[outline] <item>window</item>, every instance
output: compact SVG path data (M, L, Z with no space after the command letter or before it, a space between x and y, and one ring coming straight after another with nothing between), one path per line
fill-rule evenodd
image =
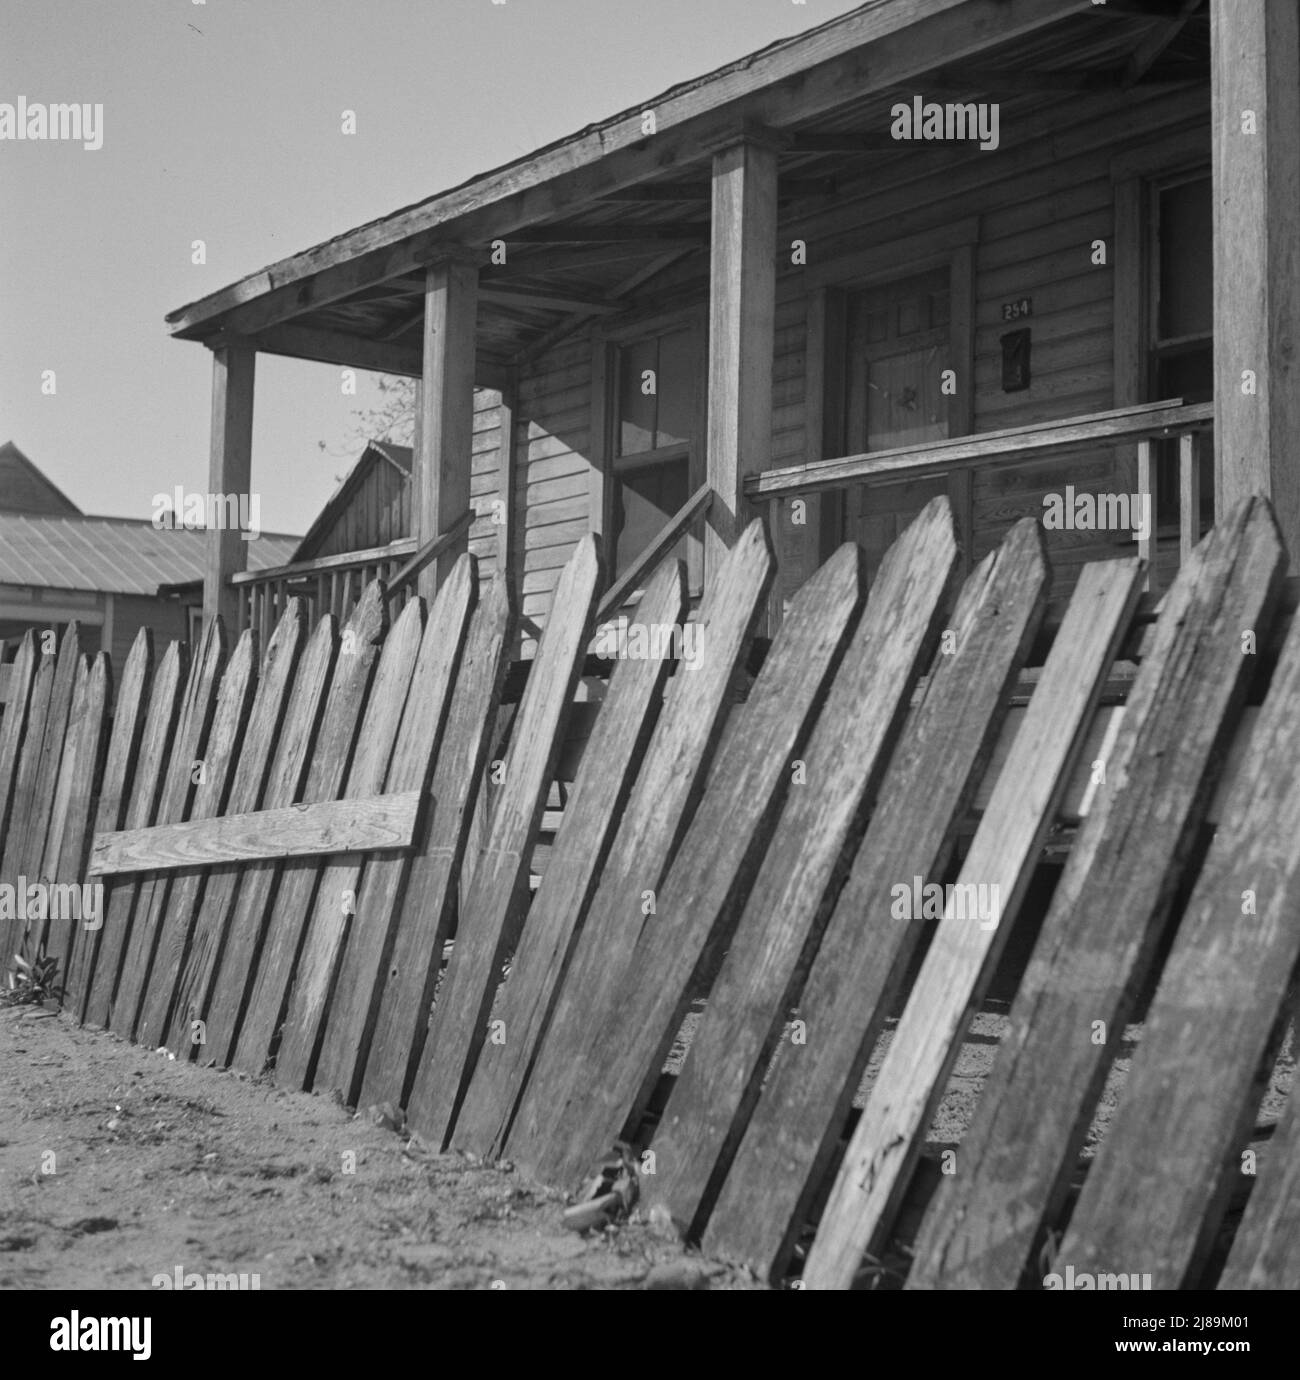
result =
M615 577L623 574L691 495L698 453L704 360L700 330L694 324L682 324L626 340L615 347L612 397L612 501L611 524ZM685 537L674 554L686 556L687 541Z
M1151 401L1180 396L1187 403L1213 401L1213 244L1211 178L1206 169L1151 183L1148 271L1150 336L1147 354L1147 394ZM1171 441L1157 444L1157 525L1178 524L1178 445ZM1202 438L1201 503L1203 524L1213 521L1213 461L1210 435Z

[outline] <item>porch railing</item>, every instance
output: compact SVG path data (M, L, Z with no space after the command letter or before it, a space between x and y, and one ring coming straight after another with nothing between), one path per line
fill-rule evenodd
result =
M340 623L345 621L368 582L378 577L391 582L417 549L415 539L401 539L383 547L334 555L253 572L238 572L230 578L239 596L240 629L255 627L264 646L292 596L304 599L311 624L326 613L333 613Z
M387 583L390 613L395 614L415 590L417 578L425 567L449 550L468 532L475 514L470 508L438 536L417 547L415 539L398 539L383 547L332 555L255 572L238 572L230 580L239 593L240 629L255 627L264 646L291 596L305 600L310 623L331 612L341 624L345 620L368 583L378 577Z
M1200 470L1202 458L1201 438L1214 424L1213 403L1186 404L1177 399L922 444L917 446L825 460L766 471L747 480L746 491L752 501L776 503L801 495L840 489L857 484L884 484L945 475L955 470L981 468L1064 454L1099 443L1137 446L1137 493L1149 496L1152 521L1147 535L1137 543L1139 554L1148 560L1148 588L1159 589L1155 560L1158 481L1153 446L1157 440L1179 438L1179 553L1183 560L1200 538Z

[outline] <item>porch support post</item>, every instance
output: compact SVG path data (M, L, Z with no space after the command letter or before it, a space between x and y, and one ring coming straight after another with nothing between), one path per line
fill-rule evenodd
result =
M1295 0L1211 0L1213 194L1214 198L1215 477L1216 511L1220 518L1240 499L1258 491L1270 496L1292 559L1300 554L1300 282L1300 17Z
M417 549L443 532L469 507L475 375L475 341L478 289L478 268L465 262L445 261L428 268L426 281L422 381L419 391L412 492L412 525ZM429 601L467 546L467 533L435 562L426 567L418 577L417 591Z
M256 351L245 346L227 345L213 350L213 380L208 484L210 494L249 494L251 479L251 446ZM219 613L231 634L238 629L238 594L229 582L232 575L247 568L248 545L237 530L213 522L207 533L203 611L205 627Z
M770 461L774 340L777 197L777 163L775 147L759 138L747 138L716 153L713 159L707 431L707 479L716 496L709 511L705 550L705 582L711 581L724 552L734 543L753 511L742 492L745 476L767 469Z

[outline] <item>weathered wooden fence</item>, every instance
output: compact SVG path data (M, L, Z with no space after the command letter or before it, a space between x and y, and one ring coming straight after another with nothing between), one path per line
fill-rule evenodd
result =
M375 581L340 629L329 615L312 630L292 600L263 651L252 628L230 649L217 622L193 658L175 644L158 661L142 633L113 692L107 658L83 656L74 625L56 650L20 645L0 733L0 936L6 953L57 955L74 1015L148 1045L369 1103L393 1101L428 1143L511 1161L540 1180L573 1187L618 1139L642 1151L641 1202L705 1248L781 1282L794 1263L808 1287L847 1287L900 1239L904 1205L913 1204L907 1287L1038 1287L1050 1273L1149 1275L1155 1287L1300 1285L1300 1090L1248 1178L1241 1162L1290 1013L1287 990L1300 954L1300 643L1285 555L1266 502L1246 502L1200 544L1157 609L1142 591L1142 565L1128 558L1086 567L1060 622L1047 618L1050 579L1037 526L1022 521L962 584L948 504L936 499L898 541L865 594L858 548L846 545L802 588L759 666L752 649L775 571L761 522L744 532L695 614L693 654L671 661L662 634L688 617L683 570L673 561L653 573L604 682L589 677L601 560L588 537L561 576L550 620L521 692L508 665L512 613L501 583L479 592L473 559L464 556L430 609L411 599L389 627L385 589ZM1040 924L990 1077L932 1198L920 1194L927 1130L1010 937ZM1080 1154L1127 1022L1144 1013L1143 1033L1105 1135L1079 1186ZM1044 913L1021 914L1036 869L1066 855ZM662 1069L692 1007L693 1034L676 1078ZM103 882L103 906L74 914L69 887ZM891 1035L860 1114L852 1106L887 1025ZM1223 1225L1250 1189L1235 1235Z

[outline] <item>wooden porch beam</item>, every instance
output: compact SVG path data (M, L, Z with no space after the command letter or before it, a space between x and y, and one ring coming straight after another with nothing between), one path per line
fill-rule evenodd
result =
M622 309L620 305L604 297L585 296L578 293L566 293L561 290L550 291L510 286L497 283L481 283L479 295L482 300L515 304L551 310L581 310L596 314L612 314Z
M651 184L622 190L600 197L602 201L635 203L640 202L673 202L692 201L709 202L712 198L712 185L707 181ZM835 195L836 183L833 178L792 178L780 178L778 186L778 200L785 201L820 196ZM899 145L890 141L895 150Z
M315 361L370 371L419 378L421 373L420 349L394 345L387 341L370 340L362 337L286 324L269 329L252 338L250 344L260 352Z
M809 154L863 154L899 151L900 144L887 133L875 132L852 132L805 130L794 133L787 142L786 151L790 153Z
M1260 492L1270 496L1288 550L1300 554L1300 264L1300 13L1294 0L1211 0L1212 94L1211 114L1214 212L1215 511L1220 518L1245 496Z
M208 493L215 494L249 494L251 479L251 447L256 353L250 347L229 345L213 351L213 372ZM248 546L238 530L213 525L207 532L203 610L205 628L218 613L232 636L238 625L238 595L230 583L230 577L247 566Z
M744 490L745 478L766 469L770 458L775 309L777 197L777 153L771 146L747 140L713 156L713 182L707 428L707 481L715 496L708 515L705 551L705 588L752 514Z
M709 227L705 221L664 225L547 225L522 228L503 237L508 244L613 243L624 241L686 242L694 244L708 239Z
M610 299L624 302L646 283L673 264L704 247L693 243L686 247L676 247L659 256L616 285L609 295ZM558 343L583 327L593 319L594 313L584 309L565 319L539 337L518 353L515 361L522 366L537 358Z
M474 400L478 269L464 262L450 261L430 268L427 277L423 350L423 373L417 410L412 483L412 523L418 550L444 533L469 508ZM430 601L467 545L467 534L462 530L458 540L418 574L418 593Z

